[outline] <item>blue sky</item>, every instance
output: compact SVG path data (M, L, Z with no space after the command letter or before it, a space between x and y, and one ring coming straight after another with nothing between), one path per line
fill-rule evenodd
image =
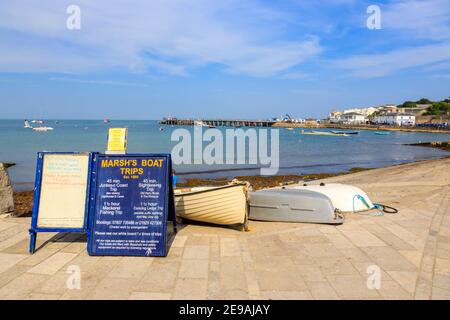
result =
M296 117L325 117L330 110L401 102L422 98L441 99L450 96L450 0L407 1L299 0L272 1L204 0L133 0L129 1L49 0L1 0L0 5L0 102L2 118L142 119L158 119L169 114L181 117L271 118L286 113ZM81 8L81 30L70 30L66 28L67 8L72 3ZM381 10L381 30L369 30L366 25L368 5L378 5Z

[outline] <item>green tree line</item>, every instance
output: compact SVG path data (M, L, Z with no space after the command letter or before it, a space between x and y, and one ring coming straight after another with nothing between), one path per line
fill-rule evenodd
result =
M427 109L424 115L446 115L450 113L450 96L449 98L439 101L434 102L426 98L423 98L417 101L406 101L402 104L397 106L397 107L402 108L413 108L417 106L419 104L430 104L430 105Z

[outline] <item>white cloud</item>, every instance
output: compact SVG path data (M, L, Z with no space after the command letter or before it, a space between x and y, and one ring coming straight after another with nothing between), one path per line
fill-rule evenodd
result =
M392 3L382 8L381 14L383 29L400 32L416 38L432 39L437 40L441 40L450 38L450 2L446 0L400 0Z
M388 75L406 69L416 67L422 67L449 60L450 58L450 43L441 43L439 44L427 45L423 46L404 48L393 50L385 53L361 55L351 57L332 62L333 66L349 70L352 75L360 77L378 77Z
M125 68L137 72L157 71L184 76L190 69L211 64L221 66L226 72L256 76L269 76L277 74L301 63L319 54L321 50L318 37L305 37L299 40L283 41L283 33L275 26L282 21L285 13L273 10L254 1L245 5L237 0L215 1L201 0L197 1L169 0L153 1L135 0L123 2L101 0L95 1L79 0L75 3L81 7L81 30L71 31L66 28L66 7L73 2L52 0L28 1L3 0L0 4L0 31L4 36L0 45L0 71L63 72L76 73L117 68Z

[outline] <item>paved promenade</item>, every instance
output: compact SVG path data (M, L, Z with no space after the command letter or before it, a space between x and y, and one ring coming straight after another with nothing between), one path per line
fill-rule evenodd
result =
M33 256L27 255L30 218L0 218L0 299L450 299L450 159L443 159L362 172L323 180L353 184L365 190L371 199L398 208L400 214L380 216L346 215L346 222L340 226L305 224L250 222L250 232L242 232L226 228L197 225L184 225L173 241L167 258L100 257L89 257L86 252L85 236L77 234L38 234L38 250ZM380 289L368 289L368 271L379 269L381 273ZM73 284L73 271L81 271L80 289L69 289L66 283Z

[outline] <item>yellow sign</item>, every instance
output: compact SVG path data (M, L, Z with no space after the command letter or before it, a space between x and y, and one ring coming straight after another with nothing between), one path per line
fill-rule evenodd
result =
M126 152L127 146L127 128L110 128L109 131L108 136L108 140L107 151L110 152L118 152L122 153Z

